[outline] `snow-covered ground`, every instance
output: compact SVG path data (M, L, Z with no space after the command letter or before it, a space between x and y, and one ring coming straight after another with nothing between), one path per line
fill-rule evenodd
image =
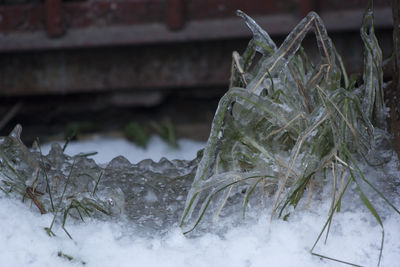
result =
M110 222L88 221L84 224L69 225L68 229L74 239L70 240L61 229L56 228L56 237L49 237L44 230L52 222L52 216L29 211L29 206L13 199L7 198L0 194L0 266L8 267L25 266L84 266L96 267L139 266L280 266L347 266L337 262L324 260L310 254L310 250L326 219L329 202L315 202L310 209L295 213L288 221L276 220L270 221L268 211L262 214L249 219L244 224L237 226L224 222L227 228L223 234L208 233L198 237L185 237L177 226L170 229L166 234L160 235L156 234L152 237L140 237L120 223ZM336 215L327 244L323 244L324 237L318 244L314 252L364 266L376 266L379 254L381 228L366 209L360 208L355 212L342 212ZM159 138L153 138L147 150L140 149L124 140L99 137L91 141L71 143L66 153L73 155L79 152L99 151L94 158L98 163L104 163L120 153L133 163L145 158L151 158L157 162L162 156L169 158L192 159L204 144L188 141L181 141L179 151L169 149ZM381 266L400 266L400 216L388 210L384 210L385 241ZM69 261L64 257L58 257L59 252L72 256L73 260Z

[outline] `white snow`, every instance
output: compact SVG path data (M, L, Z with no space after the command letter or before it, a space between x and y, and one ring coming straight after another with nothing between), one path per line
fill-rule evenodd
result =
M110 161L117 156L122 155L132 163L136 163L144 159L150 158L158 162L163 156L170 160L175 159L192 159L196 157L197 151L203 148L205 144L202 142L198 142L186 139L182 139L178 141L179 149L171 149L160 137L156 136L151 137L148 148L146 149L139 147L123 138L117 138L105 137L99 135L90 140L78 141L73 141L68 144L65 153L72 156L81 153L97 152L99 153L91 157L98 163L103 164ZM41 147L43 154L47 154L51 148L51 144L45 144ZM59 144L63 146L64 142Z
M310 209L295 213L287 221L277 220L270 221L268 210L256 216L254 208L249 219L242 225L237 226L221 221L228 229L221 235L210 233L197 237L185 237L177 226L171 228L166 235L161 236L156 234L152 237L141 238L121 223L92 221L68 226L68 230L75 239L71 240L59 227L55 229L56 237L49 237L44 230L52 221L52 215L41 215L26 203L6 197L0 192L0 266L10 267L37 266L82 266L81 261L85 261L87 267L148 266L228 266L280 266L312 267L327 266L346 266L334 261L324 260L310 254L310 250L325 222L330 203L316 201ZM366 209L361 208L353 212L343 212L336 214L330 232L327 244L323 245L323 237L314 252L365 266L376 266L379 254L381 228ZM180 141L181 151L170 151L158 138L153 138L147 151L140 149L121 139L115 140L99 137L92 141L70 143L67 153L74 154L84 151L98 151L99 155L94 157L97 162L105 163L118 154L122 154L132 162L148 157L157 160L162 156L192 159L203 144L187 141ZM385 237L384 248L381 266L400 266L400 216L386 210L384 214ZM72 262L57 256L60 251L75 258Z

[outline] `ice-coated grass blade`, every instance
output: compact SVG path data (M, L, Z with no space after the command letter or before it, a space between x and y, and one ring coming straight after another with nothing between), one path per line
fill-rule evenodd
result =
M242 11L238 10L236 13L245 20L246 23L253 33L255 43L265 50L266 51L271 54L275 54L274 53L277 48L276 45L270 37L268 33L261 28L254 20Z
M316 256L320 257L339 262L354 266L360 266L352 263L342 261L338 259L333 258L319 254L315 253L314 250L319 241L329 224L331 224L333 217L334 213L338 206L341 201L341 200L349 185L350 185L351 179L348 179L348 180L342 192L339 194L338 199L334 207L330 213L323 227L313 245L310 251L311 254Z
M58 213L61 208L61 205L67 188L72 174L73 169L75 165L75 160L74 160L71 166L70 171L65 183L64 188L62 193L58 204L55 210L54 209L54 214L53 219L49 227L45 229L49 236L55 236L54 231L53 233L52 229L56 220L57 216ZM68 236L68 237L72 239L71 235L68 233L63 224L63 229Z
M51 205L51 208L52 212L55 212L55 208L54 206L52 192L51 187L49 182L49 178L44 164L43 156L40 144L39 138L37 138L36 141L39 149L40 155L40 160L42 165L42 169L45 176L46 183L46 187L48 188L49 197Z
M351 162L355 167L362 180L369 186L386 202L394 211L400 215L400 211L385 197L383 193L378 190L371 182L366 179L363 173L358 166L350 153L347 148L344 148L344 152Z
M367 197L361 188L351 169L349 167L349 172L351 177L353 181L356 185L357 190L363 203L374 217L379 224L382 230L382 235L381 240L379 257L377 266L379 267L380 265L383 250L384 240L385 235L384 232L384 227L381 219L378 213L375 208L371 202ZM353 161L353 163L358 171L359 170L358 166ZM351 157L350 153L347 152L349 151L345 151L346 154L348 154L348 157ZM374 188L369 182L367 183ZM361 173L362 176L362 172L358 172ZM378 191L377 191L377 192L381 193Z
M184 232L184 234L185 234L189 233L195 229L202 219L206 211L214 197L219 193L224 190L234 185L247 180L254 179L258 179L261 177L259 176L251 176L249 177L243 178L239 180L236 180L232 182L230 182L221 186L216 189L210 194L208 196L200 210L198 218L192 227ZM199 192L201 191L203 190L199 190Z
M92 193L93 197L95 195L98 187L98 183L99 184L104 172L102 172L104 171L100 172L99 178L97 180L95 184L95 186Z

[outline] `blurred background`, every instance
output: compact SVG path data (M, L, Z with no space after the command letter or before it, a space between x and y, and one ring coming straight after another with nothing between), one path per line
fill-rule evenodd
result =
M266 0L77 0L0 0L0 135L7 135L18 122L23 126L22 140L28 145L38 136L44 142L73 136L83 139L95 133L117 136L135 135L134 131L162 134L205 141L208 136L211 122L220 97L227 91L230 72L232 51L243 52L252 34L235 12L238 8L253 17L271 36L279 44L290 31L309 11L314 10L321 16L336 47L350 73L361 73L363 66L363 46L359 34L362 16L368 0L290 0L284 1ZM375 0L375 28L385 59L392 55L392 33L393 29L391 0ZM314 36L310 34L304 42L305 49L311 54L317 52ZM391 76L390 67L385 72L386 79Z

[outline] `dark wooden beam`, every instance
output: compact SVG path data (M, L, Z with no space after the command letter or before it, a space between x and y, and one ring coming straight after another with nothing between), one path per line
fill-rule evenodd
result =
M185 1L183 0L168 0L167 3L167 17L166 21L169 29L174 30L180 30L184 25L184 7Z
M5 33L1 31L1 22L0 25L0 52L47 50L54 50L76 48L152 44L218 40L244 38L251 38L251 32L239 17L228 17L226 18L210 19L186 21L185 26L179 30L171 31L164 22L132 25L114 25L103 27L94 26L77 28L69 28L68 33L59 38L49 38L41 31L18 31ZM363 15L364 9L357 9L355 10L348 10L320 12L320 15L330 33L344 31L359 31ZM263 28L271 35L284 35L288 34L301 18L293 14L288 13L284 14L255 16L253 17L259 24ZM391 8L377 8L375 11L375 28L388 28L392 26ZM179 22L175 24L171 22L175 27L179 26Z
M48 36L52 38L59 37L64 34L65 30L62 19L62 5L61 0L46 0L45 3L45 14L46 28Z

